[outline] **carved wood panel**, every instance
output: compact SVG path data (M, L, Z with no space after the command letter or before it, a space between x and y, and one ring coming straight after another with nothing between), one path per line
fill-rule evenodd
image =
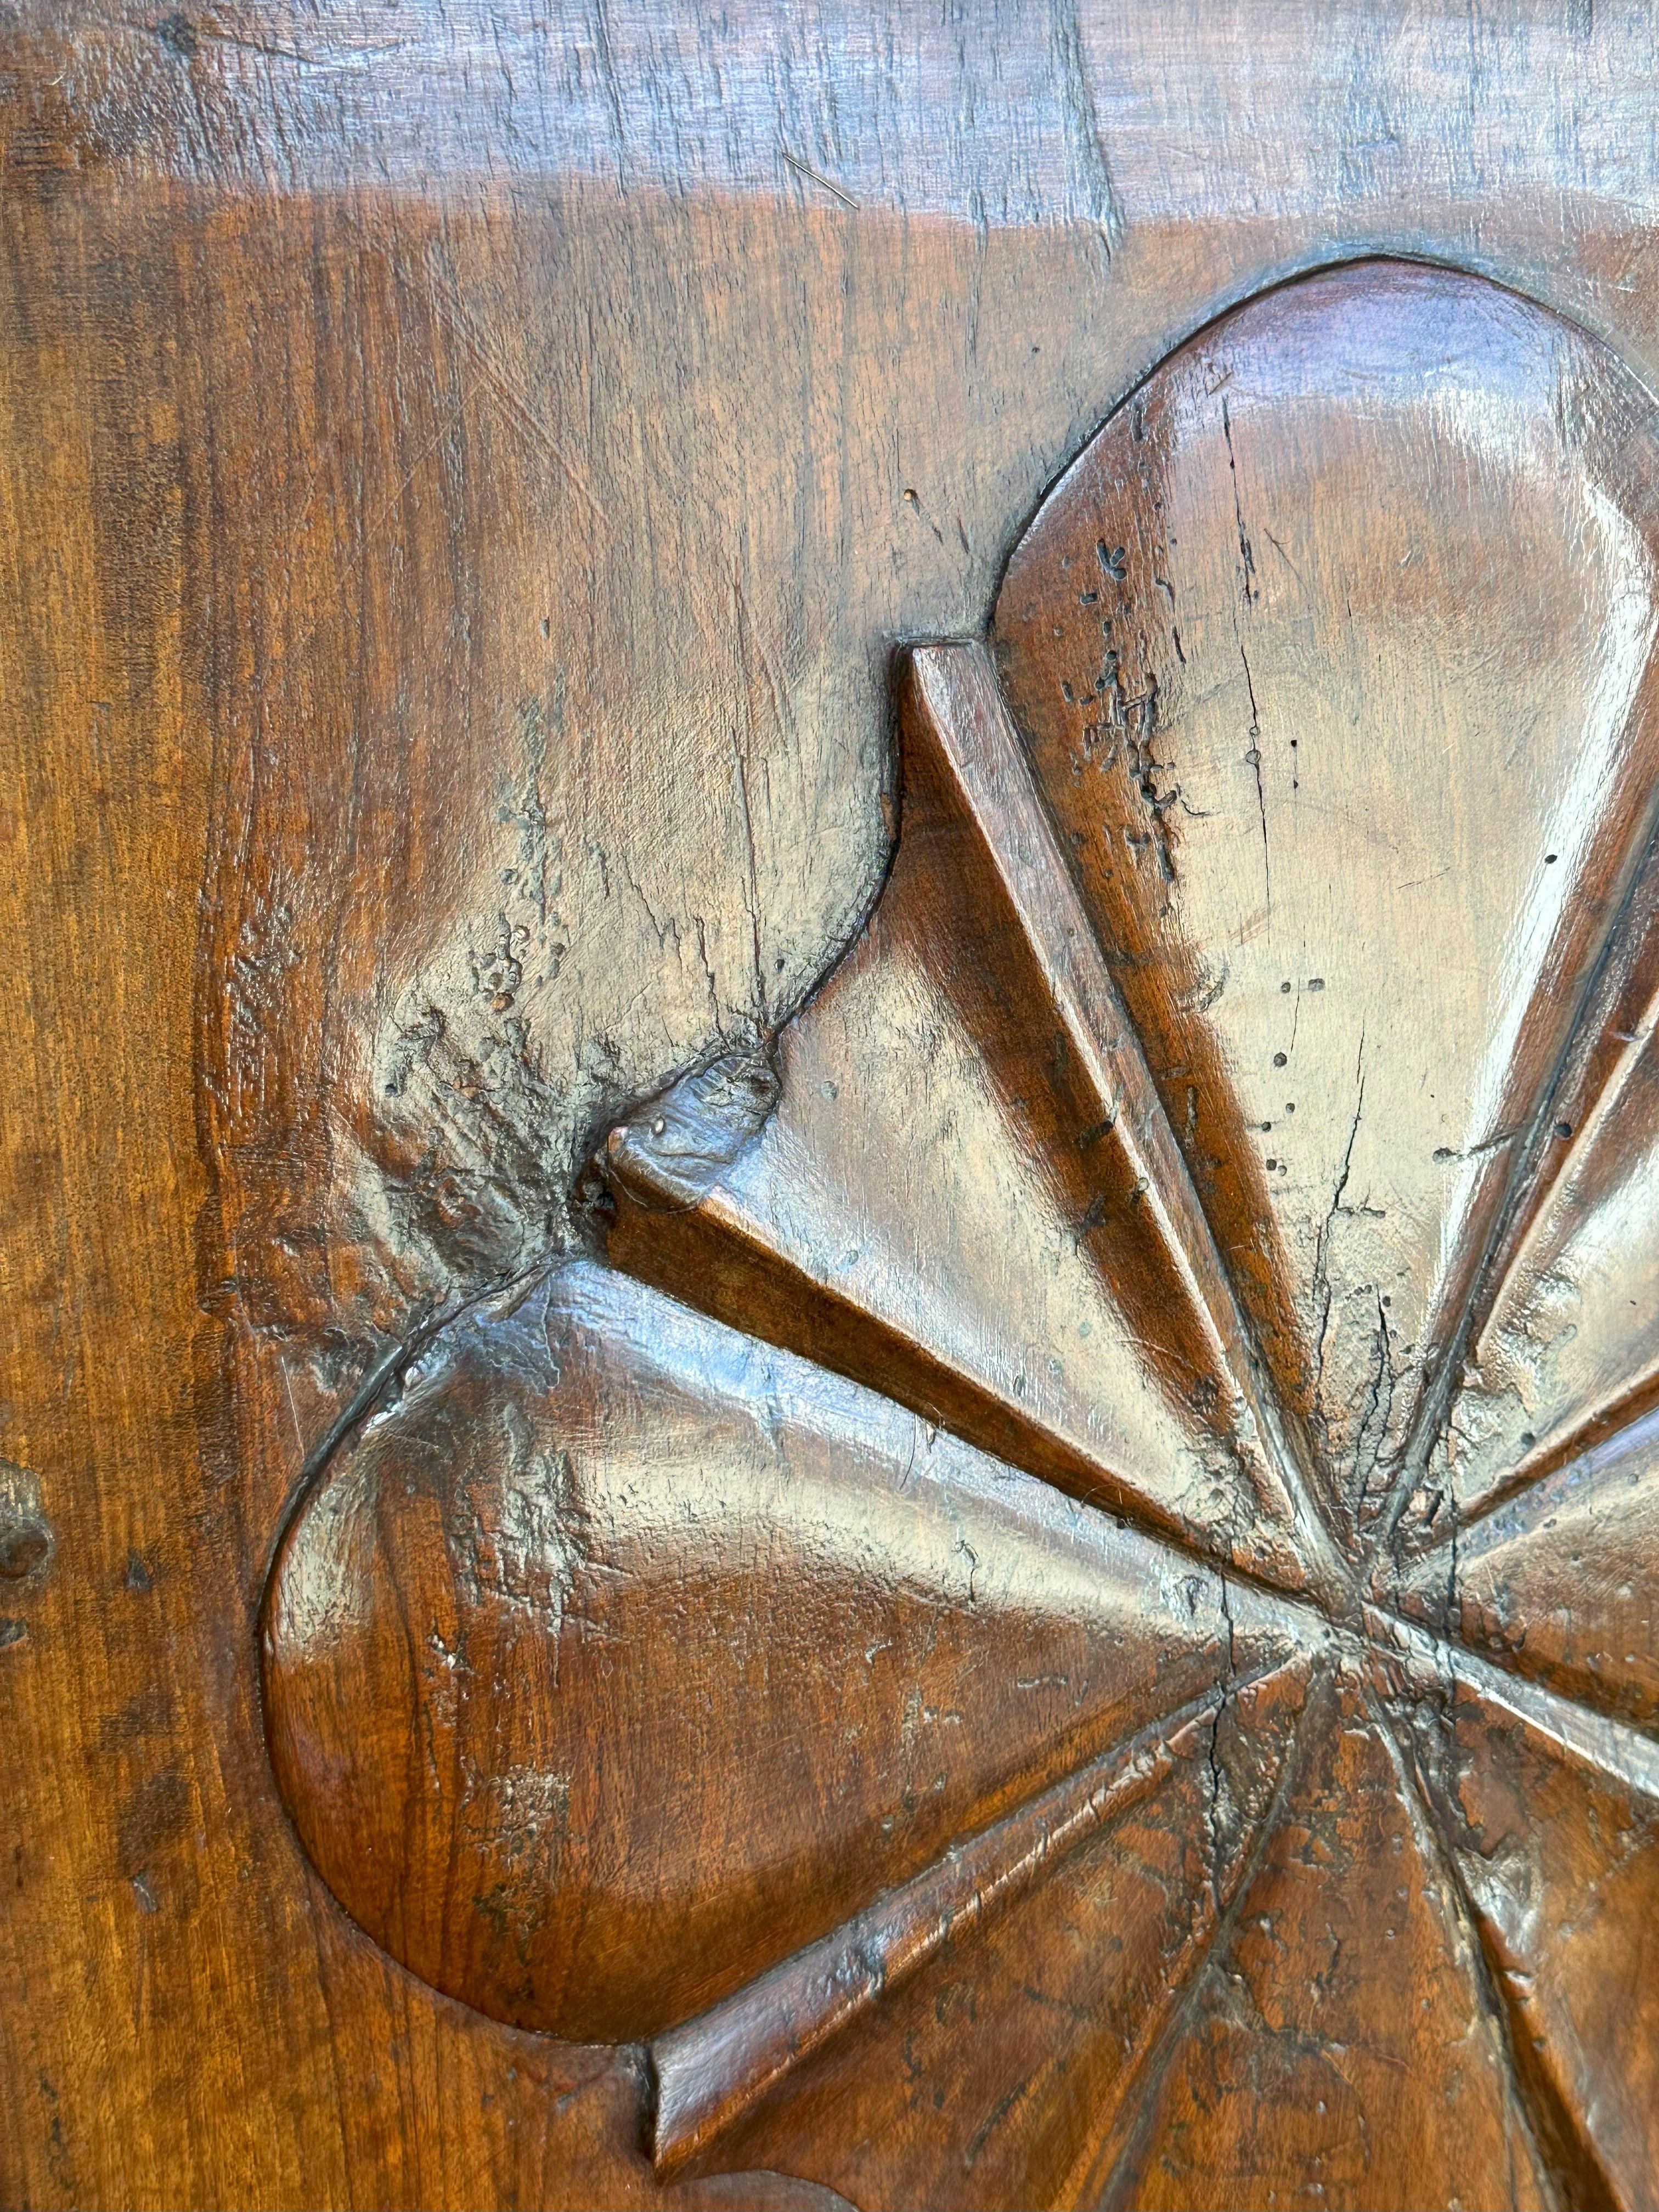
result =
M1659 335L1650 7L914 7L191 0L150 11L22 2L0 19L0 890L10 984L0 995L0 2204L702 2207L1647 2205L1659 2172L1654 1042L1659 982L1654 684Z
M862 2204L1154 2203L1639 2202L1659 2156L1659 1990L1641 1964L1659 1891L1648 1154L1640 1099L1655 1019L1650 894L1659 609L1659 410L1605 347L1486 280L1376 260L1268 291L1181 346L1107 419L1014 547L984 641L915 646L900 662L902 781L893 864L866 927L799 1014L712 1055L609 1131L579 1195L595 1252L532 1273L437 1330L335 1444L283 1542L264 1612L265 1692L275 1766L307 1851L345 1910L425 1981L509 2024L646 2051L641 2115L658 2171L793 2171Z

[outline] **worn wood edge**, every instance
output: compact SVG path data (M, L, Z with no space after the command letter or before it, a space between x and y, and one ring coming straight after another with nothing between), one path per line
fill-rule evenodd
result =
M1223 1707L1273 1680L1309 1672L1313 1658L1304 1654L1231 1680L1098 1756L1004 1819L951 1850L931 1867L708 2012L654 2039L647 2048L653 2086L648 2148L659 2174L671 2176L708 2149L784 2076L925 1965L950 1939L983 1929L1118 1816L1152 1794L1182 1759L1206 1744Z

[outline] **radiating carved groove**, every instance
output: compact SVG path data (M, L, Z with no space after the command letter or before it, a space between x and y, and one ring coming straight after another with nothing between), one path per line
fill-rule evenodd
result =
M1487 1304L1497 1293L1498 1257L1510 1217L1529 1202L1529 1179L1542 1153L1553 1105L1553 1086L1543 1092L1534 1109L1524 1142L1514 1163L1483 1254L1469 1274L1459 1316L1425 1376L1419 1406L1366 1553L1365 1565L1375 1565L1394 1542L1407 1507L1421 1486L1431 1458L1444 1435L1462 1361L1480 1326L1483 1296Z
M1465 1682L1449 1686L1438 1708L1420 1701L1413 1715L1419 1768L1485 1936L1495 1973L1516 2025L1516 2043L1540 2075L1540 2124L1552 2131L1570 2195L1635 2206L1650 2203L1659 2141L1653 2026L1659 2011L1659 1982L1650 1937L1659 1893L1659 1805L1540 1732L1534 1722Z
M953 1848L945 1857L808 1949L785 1961L708 2013L656 2039L649 2047L656 2085L651 2152L659 2172L676 2171L707 2148L779 2079L924 1964L946 1942L975 1930L1015 1902L1109 1822L1155 1790L1177 1762L1208 1745L1220 1706L1257 1686L1307 1668L1300 1658L1239 1677L1091 1762L989 1829Z
M1454 1523L1437 1524L1422 1540L1411 1562L1414 1571L1424 1572L1435 1554L1457 1546L1469 1557L1477 1555L1479 1547L1492 1534L1498 1524L1527 1505L1534 1493L1543 1491L1551 1476L1578 1472L1591 1479L1632 1460L1644 1461L1659 1452L1659 1410L1644 1406L1630 1419L1609 1426L1607 1432L1586 1449L1551 1452L1483 1500L1476 1511Z
M1412 1622L1368 1607L1373 1644L1419 1677L1420 1688L1430 1693L1448 1683L1462 1684L1523 1721L1565 1752L1626 1790L1659 1804L1659 1742L1625 1723L1579 1703L1528 1677L1507 1670L1457 1643L1437 1638Z
M1480 1266L1472 1277L1463 1316L1425 1397L1416 1430L1401 1458L1370 1557L1374 1563L1394 1541L1451 1417L1462 1361L1485 1329L1507 1284L1522 1268L1556 1188L1606 1126L1659 1029L1659 837L1650 821L1637 844L1639 858L1588 978L1558 1066L1540 1099ZM1611 1400L1590 1407L1520 1462L1480 1503L1481 1514L1525 1490L1648 1409L1659 1397L1659 1359L1628 1379ZM1430 1544L1449 1537L1446 1528L1421 1532ZM1454 1523L1459 1516L1455 1494L1447 1499Z
M1624 2212L1610 2190L1592 2146L1574 2123L1537 2057L1525 2022L1515 2014L1510 1983L1492 1948L1488 1924L1471 1896L1432 1795L1411 1746L1390 1716L1372 1698L1376 1728L1395 1765L1402 1800L1414 1812L1417 1832L1425 1841L1455 1908L1469 1955L1474 1984L1502 2057L1512 2100L1566 2212Z
M1631 1385L1604 1402L1587 1407L1582 1417L1526 1458L1480 1499L1477 1509L1455 1528L1438 1521L1411 1553L1428 1553L1471 1536L1491 1516L1520 1503L1529 1493L1577 1464L1603 1464L1622 1454L1635 1437L1652 1436L1650 1420L1659 1408L1659 1359L1631 1379Z
M926 1343L824 1283L811 1281L759 1233L750 1217L714 1187L676 1224L673 1237L657 1239L653 1261L628 1269L701 1311L858 1382L879 1375L883 1393L937 1426L1084 1501L1109 1510L1148 1534L1212 1565L1183 1523L1123 1477L937 1356ZM632 1131L618 1131L606 1155L608 1170L638 1204L654 1206L659 1198L653 1169ZM1231 1570L1273 1589L1297 1587L1234 1559Z
M1566 2212L1639 2212L1639 2208L1615 2188L1583 2118L1567 2100L1536 2046L1531 2026L1518 2004L1513 1979L1496 1952L1485 1918L1474 1911L1466 1886L1449 1852L1445 1855L1459 1893L1473 1919L1475 1938L1492 2003L1505 2035L1516 2087L1534 2141Z
M1028 769L982 646L919 647L911 659L906 775L940 775L972 826L1040 976L1054 1016L1101 1109L1099 1129L1121 1153L1123 1173L1172 1271L1173 1284L1237 1400L1235 1477L1253 1487L1262 1519L1261 1538L1229 1551L1234 1570L1272 1586L1313 1589L1333 1613L1353 1617L1352 1581L1331 1541L1259 1367L1242 1311L1171 1128ZM688 1114L678 1101L647 1105L611 1134L601 1160L620 1205L607 1246L612 1261L717 1316L864 1381L879 1375L884 1390L969 1441L1189 1546L1195 1532L1128 1469L1112 1468L1024 1405L940 1359L919 1337L848 1295L782 1247L775 1222L757 1212L751 1192L706 1177L691 1207L677 1156L665 1170L658 1150ZM790 1164L781 1153L772 1176L787 1180Z
M1512 1975L1495 1947L1491 1923L1470 1891L1434 1789L1409 1739L1390 1714L1379 1709L1376 1726L1398 1764L1403 1789L1420 1810L1420 1826L1430 1840L1449 1894L1455 1899L1476 1966L1476 1984L1503 2051L1512 2094L1565 2212L1632 2212L1612 2183L1583 2116L1573 2111L1536 2046L1534 2030L1517 2004Z
M1283 1489L1262 1503L1291 1512L1319 1595L1340 1607L1349 1582L1306 1489L1271 1393L1265 1391L1245 1321L1152 1076L1097 943L1092 923L1075 889L1052 822L1034 787L987 652L975 644L920 649L915 656L915 681L1024 927L1052 981L1056 1009L1103 1097L1115 1092L1122 1141L1196 1310L1206 1319L1218 1352L1237 1382L1267 1453L1268 1474Z
M1219 1356L1234 1377L1267 1453L1268 1478L1280 1487L1262 1503L1290 1512L1312 1589L1328 1608L1351 1614L1353 1586L1311 1496L1273 1395L1264 1384L1246 1319L1139 1044L1104 961L1091 918L1074 885L1054 824L1031 777L988 653L976 644L920 649L915 656L915 680L991 852L1054 985L1056 1009L1104 1097L1118 1088L1123 1140L1197 1311L1206 1318Z
M672 1206L678 1213L672 1236L641 1230L622 1249L613 1235L609 1255L629 1272L714 1318L859 1382L878 1376L883 1394L936 1426L1086 1503L1103 1509L1208 1569L1216 1565L1212 1550L1196 1540L1194 1529L1142 1487L938 1357L927 1344L823 1282L810 1279L759 1232L754 1218L714 1183L688 1206L662 1181L634 1127L615 1131L605 1155L608 1176L641 1209ZM1266 1592L1310 1597L1331 1618L1352 1618L1356 1602L1340 1563L1327 1545L1319 1583L1297 1573L1294 1554L1266 1560L1230 1553L1228 1571ZM672 1095L648 1103L642 1120L676 1108Z
M1474 1521L1449 1534L1413 1562L1394 1593L1395 1605L1525 1676L1540 1680L1569 1700L1647 1729L1659 1720L1659 1412L1649 1413L1573 1462L1512 1495L1495 1498ZM1577 1592L1571 1607L1558 1601L1564 1585Z
M1610 1465L1659 1437L1654 1418L1659 1412L1659 1364L1633 1378L1631 1388L1607 1404L1589 1409L1581 1419L1557 1434L1481 1498L1474 1511L1459 1517L1454 1505L1427 1524L1405 1550L1403 1563L1408 1571L1438 1552L1474 1540L1498 1516L1519 1506L1555 1477L1581 1467L1588 1470Z
M1306 1747L1329 1698L1328 1686L1315 1676L1306 1709L1295 1725L1271 1803L1261 1821L1254 1844L1239 1866L1231 1894L1204 1938L1182 1961L1182 1977L1170 1989L1168 2010L1161 2033L1148 2044L1119 2099L1120 2112L1139 2108L1139 2117L1126 2140L1118 2146L1107 2174L1088 2173L1066 2192L1068 2203L1110 2209L1138 2179L1154 2121L1158 2089L1188 2029L1210 1962L1224 1951L1283 1820L1306 1759Z
M1623 978L1618 957L1620 929L1638 889L1633 882L1626 894L1625 912L1614 921L1584 982L1579 1006L1557 1066L1534 1106L1524 1143L1516 1152L1508 1188L1494 1218L1485 1251L1469 1277L1462 1313L1426 1381L1414 1425L1406 1444L1369 1553L1374 1562L1394 1540L1402 1516L1442 1437L1449 1416L1462 1361L1484 1325L1509 1273L1520 1260L1525 1242L1565 1161L1559 1145L1550 1143L1551 1133L1569 1099L1582 1092L1600 1032L1595 1017ZM1612 1103L1617 1085L1595 1102L1598 1114ZM1526 1479L1518 1469L1516 1486Z
M1369 1665L1355 1650L1337 1658L1329 1674L1330 1701L1304 1734L1306 1759L1257 1875L1241 1900L1226 1951L1212 1958L1182 2039L1146 2101L1147 2129L1112 2201L1163 2208L1272 2203L1282 2174L1310 2173L1331 2203L1415 2203L1414 2170L1437 2173L1437 2202L1538 2205L1544 2183L1480 1990L1478 1956L1367 1689Z

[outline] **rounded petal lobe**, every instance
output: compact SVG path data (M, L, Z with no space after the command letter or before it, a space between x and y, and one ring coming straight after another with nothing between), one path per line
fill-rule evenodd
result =
M1374 262L1321 274L1248 302L1165 360L1061 477L1016 550L994 615L994 641L1010 703L1270 1367L1303 1430L1340 1530L1357 1542L1424 1455L1482 1262L1650 826L1659 759L1652 650L1659 618L1659 414L1641 386L1595 340L1487 282L1439 270Z
M1290 1648L1278 1609L823 1370L736 1334L607 1271L581 1263L447 1330L404 1379L402 1394L339 1449L284 1540L265 1610L265 1701L276 1769L307 1851L342 1903L387 1949L431 1983L501 2018L582 2040L644 2039L714 2002L1121 1737Z

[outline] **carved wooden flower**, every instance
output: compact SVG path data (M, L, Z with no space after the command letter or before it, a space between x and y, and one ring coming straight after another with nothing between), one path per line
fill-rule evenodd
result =
M764 1061L719 1060L639 1111L605 1147L609 1261L569 1264L447 1328L333 1459L283 1545L267 1607L267 1692L276 1767L311 1856L345 1907L416 1973L502 2019L568 2038L648 2045L653 2155L795 2172L868 2205L1400 2203L1431 2172L1448 2204L1650 2203L1659 2162L1659 868L1652 860L1659 461L1654 405L1595 343L1494 286L1382 263L1319 276L1249 304L1176 353L1111 417L1046 501L1014 554L984 646L915 651L902 696L902 836L867 929Z

